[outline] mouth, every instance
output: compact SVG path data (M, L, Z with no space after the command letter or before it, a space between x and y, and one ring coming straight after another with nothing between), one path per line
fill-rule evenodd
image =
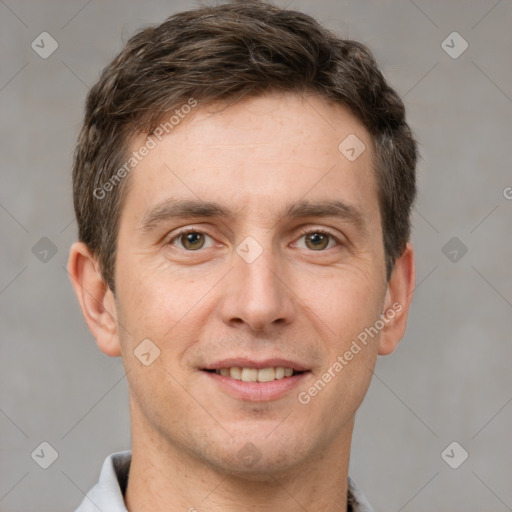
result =
M293 390L302 385L311 371L302 365L288 360L275 359L257 362L246 359L232 359L222 361L201 369L203 374L222 391L235 399L252 402L272 401L289 395Z

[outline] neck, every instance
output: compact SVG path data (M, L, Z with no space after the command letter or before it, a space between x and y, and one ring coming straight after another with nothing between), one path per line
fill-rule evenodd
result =
M315 510L319 512L346 512L349 456L353 422L348 425L343 433L321 453L311 457L300 466L284 473L272 472L272 468L249 477L221 471L192 455L185 450L160 438L157 434L146 435L143 428L132 421L132 459L125 499L126 506L129 512L198 512L237 512L241 509L251 512L269 512L273 511L288 512L300 510Z

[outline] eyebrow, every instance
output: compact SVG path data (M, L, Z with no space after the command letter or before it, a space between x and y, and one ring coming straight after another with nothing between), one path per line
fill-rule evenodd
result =
M180 218L197 218L201 217L212 218L219 218L225 220L232 220L241 212L235 212L216 202L197 200L168 198L150 209L144 214L139 229L145 232L150 232L159 225L173 219ZM280 218L291 219L310 217L333 217L350 223L360 230L366 231L367 227L363 214L355 207L340 200L325 200L313 201L301 200L284 207L283 212Z

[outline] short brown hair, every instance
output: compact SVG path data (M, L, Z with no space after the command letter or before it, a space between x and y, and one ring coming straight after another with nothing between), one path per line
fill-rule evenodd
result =
M396 258L402 254L410 234L410 213L416 190L415 169L418 149L405 118L405 109L400 97L386 82L368 48L359 42L339 38L306 14L279 8L261 1L250 0L199 8L174 15L158 26L144 29L129 40L121 52L103 71L99 80L91 89L87 98L85 116L74 157L73 180L74 202L80 238L99 260L103 278L113 291L118 222L128 179L122 179L117 187L112 178L119 169L130 170L125 163L130 142L135 134L151 135L164 115L194 99L204 105L220 101L230 102L276 90L297 93L315 93L325 99L345 106L362 122L372 136L375 156L374 165L378 184L387 274L389 279ZM98 187L110 181L111 185L98 198Z

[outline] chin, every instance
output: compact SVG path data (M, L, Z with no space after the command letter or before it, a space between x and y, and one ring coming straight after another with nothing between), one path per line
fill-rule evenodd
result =
M237 441L228 446L219 447L216 458L211 446L208 453L212 464L216 469L229 474L233 477L257 482L275 482L275 478L280 474L288 474L299 468L310 456L304 445L304 439L297 439L293 442L293 436L281 436L280 440L277 437L271 441L262 434L257 438L249 436L239 436ZM247 439L242 443L240 439ZM255 442L250 441L251 437Z

